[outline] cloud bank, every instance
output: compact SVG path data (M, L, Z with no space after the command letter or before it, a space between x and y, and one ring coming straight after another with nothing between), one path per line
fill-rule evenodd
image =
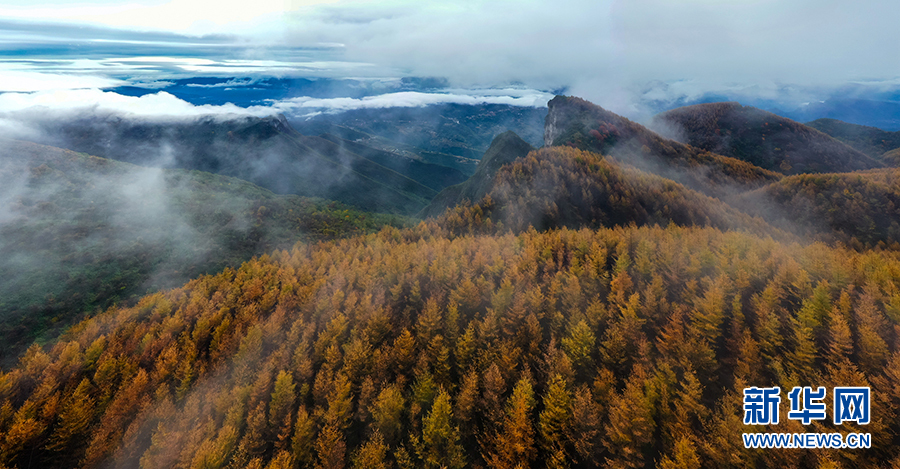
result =
M501 104L528 107L546 107L548 101L553 98L552 94L534 91L519 96L509 95L466 94L444 93L398 92L360 98L332 98L326 99L305 97L293 98L272 103L273 107L288 112L309 109L338 112L360 109L367 109L397 107L419 107L437 104L465 104L469 105L486 104Z
M138 97L93 89L64 90L4 93L0 94L0 137L10 138L33 139L53 127L52 123L75 119L94 120L122 119L150 122L180 122L204 118L226 120L247 117L265 117L281 114L297 117L359 109L398 107L421 107L439 104L500 104L528 107L545 107L552 95L533 90L519 89L475 90L455 90L451 93L397 92L359 98L321 98L301 97L271 101L264 105L244 107L229 103L221 105L195 105L162 90Z
M82 114L89 115L116 114L126 117L156 120L163 120L177 118L193 118L207 116L248 116L263 117L276 114L279 110L266 106L240 107L232 104L218 105L194 105L163 91L138 97L126 96L112 92L105 92L94 88L84 90L59 90L28 93L0 93L0 117L12 120L16 118L38 118L50 115L71 115Z

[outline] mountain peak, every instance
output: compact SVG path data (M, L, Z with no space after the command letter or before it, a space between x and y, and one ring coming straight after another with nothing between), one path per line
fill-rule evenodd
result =
M488 192L495 177L500 168L530 153L534 148L512 131L506 131L496 136L480 161L475 173L463 183L448 187L438 194L419 215L423 217L431 217L439 215L448 208L456 205L465 200L476 203Z
M619 124L630 121L584 99L572 96L566 96L558 95L548 102L548 114L545 120L544 145L551 146L563 143L560 139L577 121L582 121L581 124L588 124L588 121L608 121Z
M522 139L514 132L510 130L502 133L496 136L480 161L475 174L492 175L503 165L509 163L535 149Z

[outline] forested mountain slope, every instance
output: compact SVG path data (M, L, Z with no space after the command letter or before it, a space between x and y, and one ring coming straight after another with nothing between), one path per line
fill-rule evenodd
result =
M224 219L291 232L310 217L295 217L296 210L323 212L310 226L338 229L254 259L87 318L47 347L31 346L16 365L0 369L0 469L35 467L329 468L597 468L889 467L900 464L900 258L895 169L789 176L663 138L644 128L578 98L557 97L550 103L544 148L536 150L512 133L498 135L472 179L447 192L441 214L412 227L389 226L367 234L374 224L403 221L271 194L242 181L196 172L151 170L58 150L60 163L28 164L13 194L51 187L68 199L48 204L37 196L9 197L11 213L23 220L66 212L95 226L53 236L53 243L108 230L128 206L109 180L128 182L129 174L156 174L161 190L139 192L141 204L153 202L156 191L177 202L189 220L212 220L200 240L236 230ZM870 424L787 418L788 392L796 386L871 388ZM872 449L745 450L742 433L870 433ZM768 425L744 425L743 390L752 386L781 388L781 421ZM355 141L343 136L289 137L328 161L339 161ZM213 207L225 201L235 204L230 219ZM342 239L318 241L345 230L358 233ZM69 224L42 223L33 233ZM223 186L246 185L236 197Z
M572 467L822 467L831 464L871 468L899 460L900 361L896 324L900 315L900 259L892 253L859 253L815 244L803 247L711 228L648 227L455 237L434 223L407 230L387 229L377 234L279 252L147 298L134 307L111 310L78 326L49 351L32 348L18 366L0 375L0 463L8 467L487 467L540 467L563 460ZM805 386L872 386L872 422L864 427L818 420L806 426L786 418L771 426L743 426L742 389L748 386ZM871 432L873 448L864 450L746 450L741 432Z
M403 157L454 169L464 174L473 174L479 160L472 150L464 153L471 157L460 156L453 154L430 150L425 150L406 143L393 140L377 135L367 133L347 126L329 122L311 121L306 120L300 121L294 120L292 125L308 135L333 135L345 140L364 145L369 148L388 152ZM376 131L378 129L366 129Z
M900 167L900 148L889 151L885 153L881 156L881 160L887 165L896 167Z
M834 119L823 118L808 122L807 125L827 134L872 157L878 159L892 150L900 149L900 131L891 132L872 127L853 124ZM897 165L892 163L888 164Z
M512 163L535 149L512 131L508 131L496 136L491 145L480 161L477 170L472 176L462 183L448 187L441 191L419 215L423 217L433 217L441 215L446 210L466 201L473 203L480 201L492 186L497 173L503 165Z
M88 314L116 303L130 301L151 291L178 286L200 274L217 272L227 266L237 266L252 257L303 240L327 239L371 231L387 223L403 223L399 218L362 212L337 203L294 196L279 196L243 180L194 171L147 168L26 142L0 140L0 333L5 340L0 350L0 362L14 358L41 333L45 339Z
M790 176L770 185L757 190L741 194L729 200L733 205L750 214L761 216L774 226L803 235L831 242L838 241L857 247L891 246L895 249L900 249L900 169L891 168L849 173L811 174Z
M541 230L563 227L603 227L657 224L665 226L671 223L684 226L713 226L722 229L743 229L762 234L779 235L778 231L759 219L753 219L719 200L687 188L675 182L604 157L598 154L567 147L545 147L502 167L486 187L482 198L449 210L441 219L445 225L461 232L523 231L531 227Z
M318 136L337 145L343 150L351 152L396 172L404 175L435 191L439 191L449 186L463 182L467 178L467 174L457 169L446 166L426 162L418 155L402 156L395 153L376 149L358 142L348 140L332 134L323 134Z
M663 176L710 195L717 196L756 187L778 179L779 174L738 159L720 155L664 138L640 125L577 97L557 96L548 103L549 111L546 121L544 139L545 146L569 146L614 157L634 166Z
M842 172L881 167L879 162L823 133L799 123L759 109L734 102L723 102L687 106L671 110L655 116L652 126L679 136L679 140L694 147L746 161L762 168L787 174Z

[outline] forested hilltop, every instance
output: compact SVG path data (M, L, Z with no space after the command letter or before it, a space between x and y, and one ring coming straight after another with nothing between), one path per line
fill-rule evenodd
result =
M807 123L808 126L815 128L877 159L879 158L891 166L897 166L896 162L885 161L885 156L892 151L900 148L900 131L891 132L872 127L847 123L835 119L823 118Z
M879 161L814 128L759 109L732 102L693 105L674 109L655 116L651 127L677 137L682 141L698 148L746 161L762 168L787 174L839 172L876 168L882 166Z
M741 194L732 199L733 204L747 213L764 217L772 225L820 240L845 243L857 249L889 247L894 250L900 249L900 169L891 168L847 173L809 174L791 176L757 190Z
M0 469L40 467L328 468L591 468L900 467L900 234L895 217L900 191L893 168L844 173L782 175L747 162L675 142L582 99L554 98L547 117L547 145L537 150L511 132L497 136L469 181L445 189L424 212L432 217L415 225L386 226L372 234L373 223L398 219L331 211L317 227L347 220L349 231L315 237L138 300L134 305L121 304L75 325L51 345L30 347L15 366L0 369ZM804 424L787 416L789 391L796 386L827 387L850 386L871 387L871 422L833 424L831 418ZM871 449L745 449L742 433L835 433L871 433ZM781 388L780 422L745 426L743 390L752 386Z

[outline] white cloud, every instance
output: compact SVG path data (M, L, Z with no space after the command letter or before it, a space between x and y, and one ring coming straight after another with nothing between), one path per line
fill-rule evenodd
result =
M135 86L152 87L146 83L157 83L156 87L161 87L172 79L200 76L235 77L252 77L256 79L263 77L345 78L350 77L382 77L387 71L367 63L320 60L297 61L236 59L221 60L210 58L154 56L136 56L95 59L68 59L58 60L36 59L0 59L0 91L19 91L23 92L62 89L107 88L130 84ZM248 84L239 79L234 85ZM215 87L224 87L232 85L220 84Z
M259 81L256 79L245 79L231 79L225 82L214 83L212 84L208 84L188 83L186 86L188 87L201 88L229 88L234 87L251 86Z
M419 107L436 104L503 104L516 106L537 107L544 107L553 95L536 91L529 91L517 90L517 95L477 94L403 92L391 93L360 98L320 98L300 97L274 102L273 106L286 112L296 112L303 109L316 110L326 110L335 112L359 109L366 109L396 107Z
M128 117L162 120L180 118L192 118L204 116L253 116L262 117L276 114L278 110L270 107L258 106L243 108L232 104L218 105L194 105L163 91L138 97L126 96L111 92L89 89L91 90L60 90L29 93L8 93L0 94L0 118L39 116L50 114L116 114Z
M546 89L568 86L570 91L617 111L627 112L647 83L685 81L706 87L705 92L760 86L764 90L787 85L836 87L849 81L865 79L893 79L899 76L900 30L895 23L900 14L900 1L878 0L860 3L802 0L687 0L675 2L668 0L559 0L554 2L519 0L432 2L409 1L369 3L345 2L289 15L288 39L295 45L318 41L338 41L346 45L346 59L370 62L422 76L445 76L458 86L494 85L519 81L531 87Z
M175 83L171 81L157 80L152 81L133 81L128 83L128 87L129 86L148 89L159 89L166 88L175 84Z
M180 69L186 72L201 74L225 74L230 76L265 73L273 76L298 75L315 76L319 75L340 76L345 76L349 73L359 73L364 69L372 66L372 64L356 62L324 61L296 62L288 62L268 60L225 60L223 61L208 61L208 63L184 64L176 64Z
M270 102L268 106L240 107L230 103L222 105L195 105L162 91L135 97L93 89L81 90L58 90L23 93L0 93L0 127L8 133L23 134L28 128L27 123L50 119L77 116L89 117L116 115L124 118L163 121L190 119L211 116L226 119L244 116L265 117L281 113L307 116L316 113L392 107L419 107L437 104L504 104L517 106L542 107L554 96L539 91L518 89L502 90L458 90L454 93L397 92L361 98L337 98L323 99L302 97Z

